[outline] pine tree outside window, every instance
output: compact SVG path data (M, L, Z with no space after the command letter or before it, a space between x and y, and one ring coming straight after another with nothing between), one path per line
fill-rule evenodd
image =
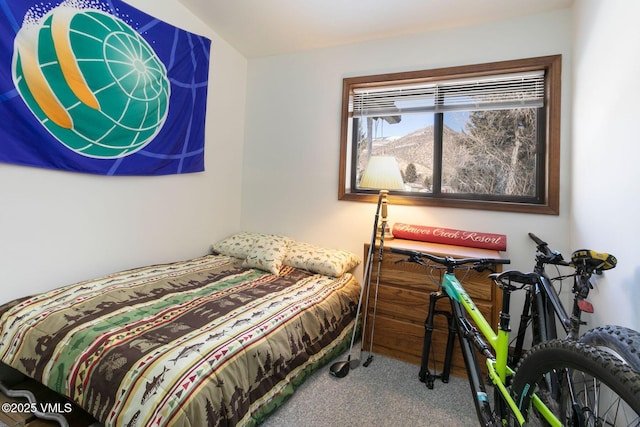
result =
M395 156L403 174L405 189L390 192L391 203L419 204L453 207L553 214L559 214L559 127L561 55L545 57L461 67L373 76L346 78L343 83L343 99L339 198L343 200L371 200L377 192L359 187L360 177L371 155Z

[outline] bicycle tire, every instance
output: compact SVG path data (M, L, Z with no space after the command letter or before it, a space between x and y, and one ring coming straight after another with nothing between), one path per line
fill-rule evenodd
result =
M608 325L594 328L586 332L578 341L598 348L604 351L610 352L613 356L618 358L630 365L629 366L640 373L640 333L632 329L615 325Z
M522 413L528 421L527 425L546 425L546 423L531 404L533 393L540 397L565 426L578 425L577 417L583 417L584 425L638 425L640 418L640 374L612 355L597 348L579 342L563 340L552 340L532 348L523 358L516 368L512 385L512 394ZM561 392L556 396L551 396L545 392L545 376L550 373L559 373ZM570 387L575 390L576 405L572 405ZM598 396L593 395L593 384L597 384ZM623 421L608 419L614 416L621 416ZM567 380L570 375L571 381Z

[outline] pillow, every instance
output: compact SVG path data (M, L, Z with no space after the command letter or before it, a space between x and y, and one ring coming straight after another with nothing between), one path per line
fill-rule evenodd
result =
M240 232L212 245L212 250L220 254L230 256L241 259L245 259L253 246L257 238L263 235L262 233L248 232Z
M338 277L357 266L361 261L359 257L352 253L344 250L322 248L311 244L299 242L295 242L290 245L289 250L283 261L285 265L303 269L316 273L334 277Z
M292 243L292 240L283 236L266 234L257 237L246 258L243 263L243 267L256 268L267 271L278 276L283 265L283 261L287 253L289 245Z

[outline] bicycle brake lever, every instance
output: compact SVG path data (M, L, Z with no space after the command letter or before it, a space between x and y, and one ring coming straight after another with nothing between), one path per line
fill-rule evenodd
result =
M394 261L394 264L398 264L404 262L410 262L420 264L421 259L418 257L413 256L409 258L406 258Z
M491 264L487 265L488 264L481 264L483 263L476 265L472 268L475 270L479 272L483 272L487 270L491 272L492 273L496 273L495 269L494 268L493 269Z

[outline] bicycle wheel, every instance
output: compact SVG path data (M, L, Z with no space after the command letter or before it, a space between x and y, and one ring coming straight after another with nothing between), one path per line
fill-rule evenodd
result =
M614 356L630 365L630 367L640 372L640 333L634 330L624 327L613 325L608 325L594 328L586 332L579 340L580 342L599 348L600 350L609 352Z
M594 347L580 343L563 340L553 340L534 347L523 358L517 367L513 380L512 391L517 404L530 425L548 425L535 407L531 405L534 392L565 426L619 426L640 425L640 374L613 356ZM556 374L558 392L554 394L546 384L550 374Z

